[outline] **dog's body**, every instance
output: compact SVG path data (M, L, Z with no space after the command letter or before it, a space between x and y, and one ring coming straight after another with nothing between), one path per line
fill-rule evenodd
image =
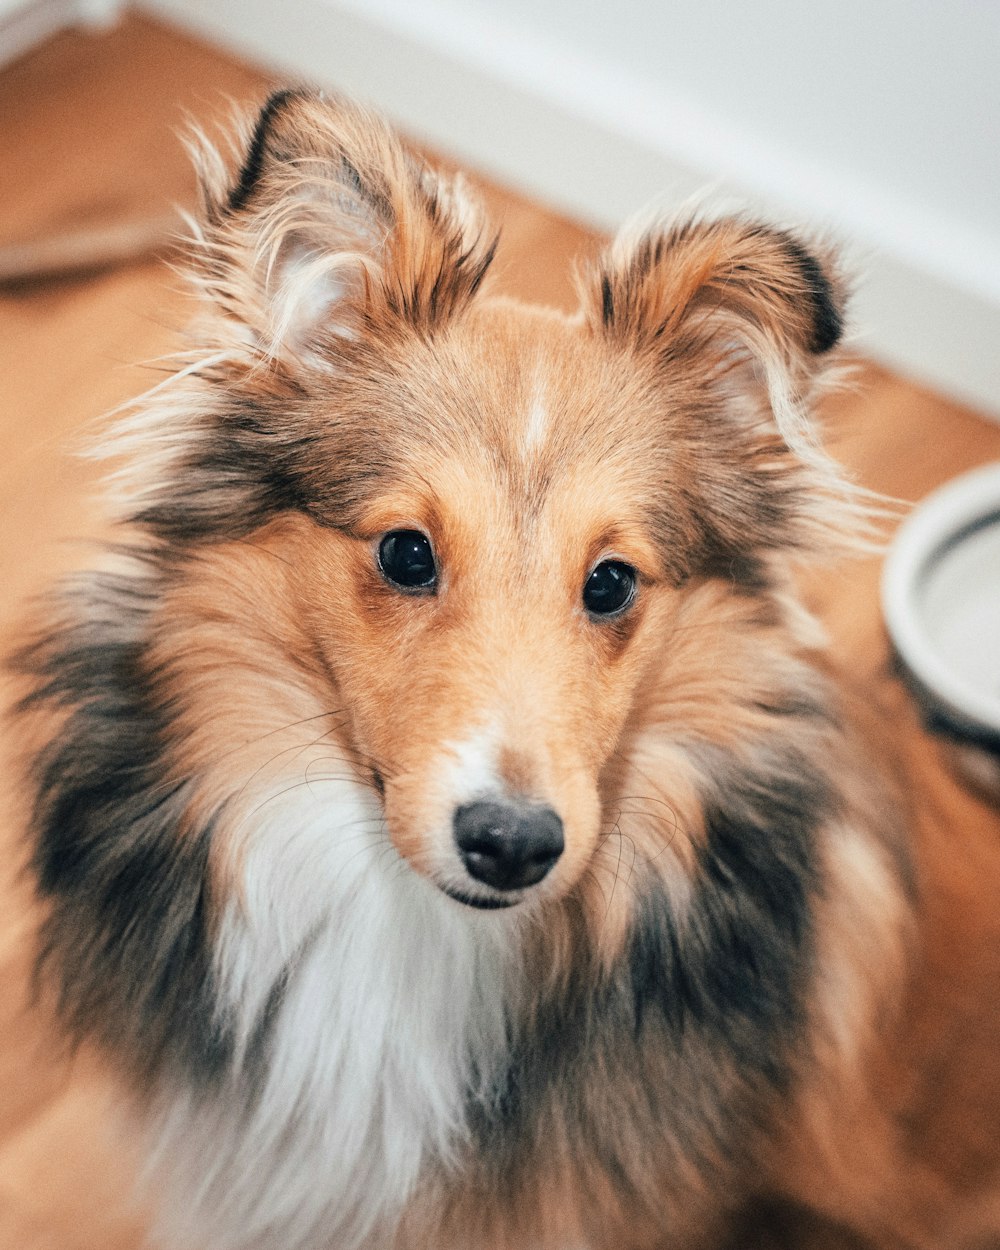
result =
M148 1129L166 1247L221 1250L506 1250L717 1245L740 1207L760 1194L786 1193L890 1246L936 1245L936 1196L898 1182L900 1127L880 1105L869 1068L874 1039L893 1020L906 984L916 885L898 802L793 590L791 567L862 527L864 510L809 441L802 415L841 327L837 276L789 234L738 220L692 223L618 242L582 289L575 319L493 298L480 289L493 249L463 191L416 165L379 122L295 91L265 106L234 187L212 174L196 259L206 302L197 358L116 443L135 454L129 514L139 536L116 570L86 580L64 599L64 618L20 656L33 687L20 714L44 745L33 762L35 872L48 907L44 959L72 1032L95 1038L132 1083Z

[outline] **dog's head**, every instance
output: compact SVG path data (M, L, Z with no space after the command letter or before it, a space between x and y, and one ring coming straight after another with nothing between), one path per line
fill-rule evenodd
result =
M175 773L206 778L205 810L218 810L282 753L283 780L323 808L323 780L346 773L379 797L391 843L405 860L449 894L485 909L562 896L592 876L603 840L639 791L652 854L697 813L684 809L682 752L689 744L737 739L773 701L793 697L793 677L778 675L788 636L780 601L788 557L828 544L850 501L811 438L804 416L816 379L841 333L842 286L830 262L786 232L737 217L656 225L624 235L580 277L581 310L572 317L495 297L487 287L496 240L462 183L426 169L376 118L303 91L271 98L251 132L236 182L219 168L206 174L206 208L193 257L204 300L197 362L134 426L144 494L132 510L167 568L150 654L172 718ZM755 652L746 638L780 638ZM265 738L299 726L300 739Z

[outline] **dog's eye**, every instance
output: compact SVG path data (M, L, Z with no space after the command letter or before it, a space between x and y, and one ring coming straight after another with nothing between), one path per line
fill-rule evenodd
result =
M586 608L592 615L605 616L614 615L624 610L632 601L635 595L637 578L636 571L630 566L618 560L605 560L598 564L590 574L583 588L583 601Z
M437 572L431 543L424 534L413 530L400 530L387 533L381 540L378 551L378 561L380 569L388 581L401 588L409 590L429 590L435 585Z

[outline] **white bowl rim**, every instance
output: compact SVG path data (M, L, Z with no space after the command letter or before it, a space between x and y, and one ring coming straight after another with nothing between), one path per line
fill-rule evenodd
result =
M993 735L1000 734L1000 699L980 690L942 660L924 628L917 598L923 575L933 558L961 533L993 514L1000 514L1000 460L963 474L931 493L907 518L895 537L882 573L881 589L883 610L888 630L901 658L928 693L942 701L962 722Z

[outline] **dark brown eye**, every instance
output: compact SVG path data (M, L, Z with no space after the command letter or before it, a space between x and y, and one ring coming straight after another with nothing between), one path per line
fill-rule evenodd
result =
M598 564L590 574L583 588L583 603L588 612L596 616L611 616L624 611L632 601L636 593L637 575L635 569L620 560L606 560Z
M432 590L436 583L437 571L430 540L422 533L412 530L399 530L387 533L381 540L378 551L378 563L383 575L390 583L404 590Z

